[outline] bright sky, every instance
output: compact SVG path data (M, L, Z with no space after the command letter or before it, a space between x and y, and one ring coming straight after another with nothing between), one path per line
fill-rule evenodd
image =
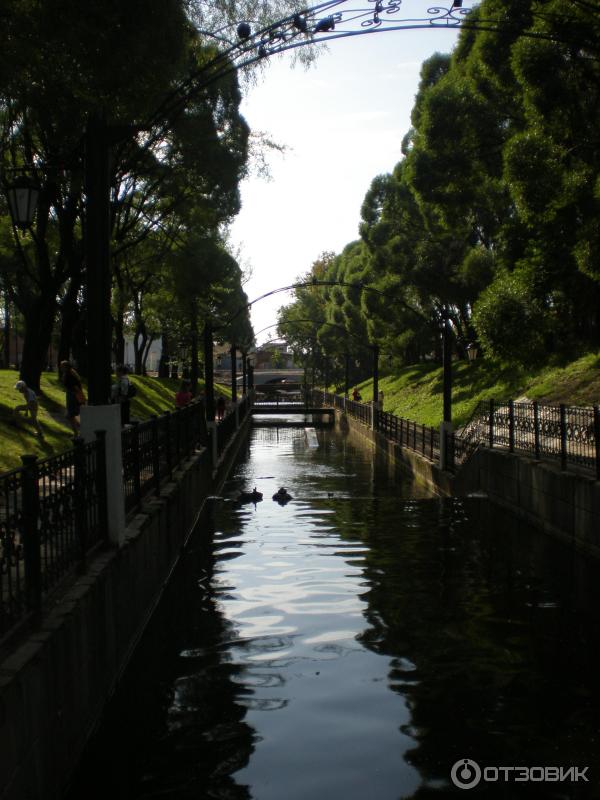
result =
M263 131L289 151L284 155L273 153L269 158L272 181L252 177L242 184L242 209L231 229L232 244L240 248L241 265L252 268L253 274L245 287L250 300L281 286L292 284L325 251L340 252L345 245L357 238L361 204L374 176L391 171L401 157L401 140L408 130L422 62L435 52L450 52L459 32L432 29L378 33L334 41L309 70L299 65L292 68L292 54L270 60L260 84L247 92L241 109L252 130ZM291 292L262 300L252 307L252 321L255 333L277 321L277 308L292 301ZM257 336L259 344L276 333L275 327Z

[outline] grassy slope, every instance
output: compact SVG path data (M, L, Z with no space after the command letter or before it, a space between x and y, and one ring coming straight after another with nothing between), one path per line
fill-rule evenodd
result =
M45 443L40 443L28 419L23 417L18 423L13 422L12 409L23 402L22 395L13 388L18 377L16 371L0 370L0 472L21 465L20 455L30 452L42 458L64 451L72 445L72 433L65 416L64 391L55 373L46 373L42 376L39 419L45 435ZM131 418L145 419L154 414L158 414L174 409L174 397L181 380L133 376L131 380L137 387L138 393L131 403ZM229 389L217 384L216 391L230 397Z
M600 402L600 353L590 353L570 363L545 367L536 371L528 371L512 367L499 367L483 361L473 363L463 362L453 362L453 418L458 427L469 419L478 401L516 399L525 397L549 403L565 403L575 405L592 405ZM384 408L402 417L430 425L438 425L442 415L442 371L439 365L423 364L404 368L398 375L380 377L380 388L384 393ZM372 396L372 381L367 381L359 385L363 400L370 400Z
M553 403L565 402L575 405L591 405L600 402L600 353L591 353L567 364L551 366L529 372L512 367L499 368L483 360L475 363L453 362L453 415L455 424L460 425L469 419L478 401L491 399L502 400L523 397ZM22 402L21 395L13 388L18 377L14 371L0 370L0 472L20 465L20 456L25 453L34 453L41 457L61 452L71 445L71 433L64 416L64 392L55 374L43 374L39 417L46 436L46 443L40 444L29 422L23 419L17 426L12 421L11 408ZM428 425L439 425L442 412L442 371L438 365L422 364L405 368L396 376L382 376L379 387L384 391L384 408L398 415ZM133 376L132 381L138 388L138 393L132 402L132 417L141 419L173 409L174 395L180 383L177 379L161 379ZM372 383L368 381L359 385L363 400L368 401L372 396ZM227 387L217 385L217 391L229 397Z

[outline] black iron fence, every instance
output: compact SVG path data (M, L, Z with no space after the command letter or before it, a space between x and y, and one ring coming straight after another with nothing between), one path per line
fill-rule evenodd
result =
M373 414L375 414L375 429L384 435L402 446L420 453L431 460L439 459L440 447L440 435L438 429L426 426L381 410L374 407L372 403L362 403L345 398L339 395L316 391L314 398L315 402L334 407L344 411L369 427L373 427Z
M76 570L83 571L90 550L108 538L105 432L99 432L91 444L76 438L73 449L59 455L39 461L36 456L22 456L23 466L0 476L0 641L40 614L44 598L66 576ZM162 481L170 478L174 469L197 449L205 446L210 454L212 447L206 424L205 407L203 401L194 401L186 407L124 428L121 433L125 511L132 512L150 492L159 493ZM244 419L252 401L251 396L245 396L216 427L217 453L221 453L236 430L236 422Z
M76 568L83 570L88 552L104 540L107 530L106 507L106 455L103 431L91 444L77 438L74 448L59 455L39 461L36 456L23 456L23 467L0 476L0 639L28 620L39 616L44 598L64 577Z
M398 417L391 413L377 410L376 415L376 429L390 439L407 448L417 451L431 460L439 458L439 430L407 419Z
M543 404L535 401L528 403L510 401L503 402L491 401L479 403L469 423L457 433L457 437L493 448L499 447L531 456L538 460L547 459L557 461L563 470L573 466L594 472L596 478L600 480L600 412L598 406L588 407L579 407L562 404L557 406Z
M538 460L544 459L555 460L561 468L576 467L592 472L600 481L600 411L598 406L580 407L565 405L554 406L538 403L499 402L493 400L479 403L468 424L454 432L445 434L446 468L454 471L469 459L477 447L502 448L531 456ZM375 429L403 446L418 452L433 461L440 459L440 434L438 428L430 428L410 420L374 408L372 404L357 403L337 395L316 391L313 396L314 402L342 409L371 428L375 412Z
M158 494L163 480L170 478L173 470L186 458L190 457L195 450L208 445L208 437L205 418L205 407L203 401L197 400L182 408L124 428L122 434L123 481L126 512L130 512L140 504L144 496L153 491Z

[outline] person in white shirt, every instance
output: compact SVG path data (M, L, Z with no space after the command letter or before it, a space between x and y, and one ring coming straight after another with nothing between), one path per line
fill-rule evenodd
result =
M38 403L36 393L32 389L28 387L25 381L19 380L15 385L15 389L22 394L26 402L17 406L12 410L15 416L19 417L20 413L29 414L32 422L40 439L44 439L44 435L41 426L37 417L38 411Z

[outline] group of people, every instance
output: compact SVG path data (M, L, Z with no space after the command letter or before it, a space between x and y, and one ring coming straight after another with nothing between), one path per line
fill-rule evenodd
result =
M64 360L59 364L59 379L65 390L66 417L73 432L77 436L80 430L80 409L87 402L81 378L70 361ZM130 423L130 401L136 390L128 379L129 369L125 366L118 366L116 370L116 380L111 389L111 402L120 404L121 422L123 426ZM39 438L44 441L44 434L38 418L39 405L36 393L22 378L15 385L15 390L19 391L23 396L25 403L16 406L13 410L14 415L18 418L22 413L29 416Z

